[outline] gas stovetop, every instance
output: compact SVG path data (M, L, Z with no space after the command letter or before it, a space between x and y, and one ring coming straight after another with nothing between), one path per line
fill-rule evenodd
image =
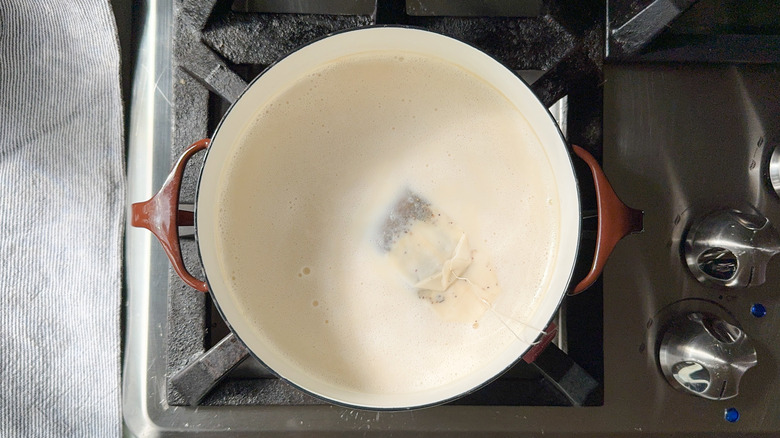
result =
M776 23L760 18L760 6L750 16L732 4L732 15L719 14L714 2L609 2L606 9L598 2L533 1L521 2L359 1L292 2L278 1L213 1L147 2L131 111L128 173L130 202L146 199L161 186L172 163L189 143L212 134L222 115L249 82L268 65L302 44L335 31L371 25L396 24L422 27L466 41L498 58L526 80L553 114L570 142L583 146L600 159L619 196L629 205L645 209L645 232L620 242L600 281L583 294L566 298L555 320L559 331L552 344L533 365L522 361L497 381L448 405L413 412L368 412L330 405L290 386L254 360L231 334L207 296L186 287L170 269L166 257L148 233L128 227L126 351L123 390L127 429L139 435L191 432L314 432L321 433L410 432L579 434L596 436L642 432L681 433L780 431L780 394L772 390L776 373L778 306L770 291L780 280L771 262L765 285L742 290L710 288L699 283L685 266L681 246L692 223L710 210L725 207L751 209L779 223L780 198L772 194L765 174L771 152L778 143L778 97L780 50ZM725 401L713 401L676 391L664 378L657 359L662 337L679 318L696 311L713 313L744 329L757 351L758 365L746 373L739 396ZM179 228L187 268L197 276L202 274L191 229ZM194 201L199 164L197 156L186 172L181 192L182 210ZM582 183L583 210L596 207L591 187ZM592 252L594 233L584 232L583 253ZM592 260L580 256L577 277L582 276ZM733 63L680 67L678 61ZM750 313L758 303L767 311L761 319ZM584 218L583 228L592 227L592 219ZM590 181L582 166L580 181Z

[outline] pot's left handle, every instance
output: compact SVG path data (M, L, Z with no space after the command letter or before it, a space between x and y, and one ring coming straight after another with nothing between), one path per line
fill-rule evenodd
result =
M197 290L204 292L208 291L207 283L192 276L185 267L179 242L178 227L192 221L192 212L179 211L179 193L185 165L194 154L208 147L210 139L202 139L189 146L175 164L159 192L147 201L133 204L131 226L147 228L157 237L169 259L175 271L187 285Z

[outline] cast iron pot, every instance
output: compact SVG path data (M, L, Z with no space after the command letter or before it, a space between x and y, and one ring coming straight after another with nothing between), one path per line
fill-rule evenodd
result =
M594 158L582 148L568 145L551 115L526 84L511 71L482 51L454 39L423 30L401 27L371 27L334 34L302 47L270 67L254 80L223 118L211 140L205 139L192 144L179 159L160 191L150 200L132 205L132 226L148 228L160 241L176 272L186 284L200 291L210 291L219 310L231 329L256 357L278 375L303 390L334 403L372 409L406 409L434 405L459 397L485 385L508 369L535 345L542 334L536 327L547 327L566 293L578 293L590 286L600 274L613 247L623 236L642 229L642 213L627 207L618 199ZM465 69L494 87L516 106L534 129L550 161L559 192L558 202L561 208L561 225L558 255L553 262L553 274L547 290L517 341L485 366L458 380L430 390L398 394L371 394L345 389L334 383L313 378L305 370L290 364L254 334L251 325L228 290L228 284L220 269L214 230L218 219L219 209L215 208L220 175L240 134L252 121L257 109L290 83L291 79L341 57L380 50L403 51L441 58ZM580 242L581 206L571 151L590 166L597 194L598 223L596 248L592 268L585 278L574 284L572 276ZM199 280L187 272L182 259L177 232L179 226L192 222L192 213L178 210L179 190L185 164L194 153L208 148L199 180L194 220L198 247L207 281Z

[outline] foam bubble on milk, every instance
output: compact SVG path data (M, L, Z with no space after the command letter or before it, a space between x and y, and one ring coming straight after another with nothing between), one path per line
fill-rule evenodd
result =
M407 392L440 386L480 368L517 339L491 311L482 316L477 324L445 321L388 264L376 234L402 190L417 192L454 220L468 234L472 247L488 255L503 290L494 307L521 322L531 315L549 279L560 220L556 203L557 191L547 158L528 122L500 93L462 69L443 61L419 55L377 52L345 58L304 75L262 107L234 151L219 188L222 213L218 228L223 267L234 296L254 325L256 335L290 361L322 379L365 392Z

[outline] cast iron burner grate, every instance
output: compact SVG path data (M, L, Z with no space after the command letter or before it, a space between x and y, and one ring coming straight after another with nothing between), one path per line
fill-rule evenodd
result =
M173 137L171 156L175 159L191 142L211 135L226 109L240 94L248 82L271 63L301 45L335 31L378 24L397 24L421 27L465 41L489 53L515 71L534 70L545 72L531 86L548 107L565 96L569 111L565 121L569 142L581 145L600 159L602 138L602 68L604 48L604 9L602 1L546 1L535 4L540 14L530 17L444 16L411 15L426 1L377 1L369 14L317 14L244 12L253 8L251 1L229 2L185 0L177 2L175 10L174 50ZM231 335L207 295L191 290L170 270L168 283L167 402L171 405L305 405L325 403L298 390L273 375L253 358L240 362L247 356L244 347ZM521 361L513 369L489 385L452 403L471 405L601 405L603 380L602 315L602 292L600 280L588 292L567 298L565 317L559 321L567 341L567 354L551 345L533 366ZM185 203L194 201L200 158L196 156L184 176L180 199ZM183 236L182 250L187 268L197 276L202 274L194 241ZM583 183L583 209L596 208L592 188ZM595 240L592 233L584 233L583 253L591 253ZM576 276L583 277L592 260L579 260ZM586 168L578 167L581 181L590 181Z

